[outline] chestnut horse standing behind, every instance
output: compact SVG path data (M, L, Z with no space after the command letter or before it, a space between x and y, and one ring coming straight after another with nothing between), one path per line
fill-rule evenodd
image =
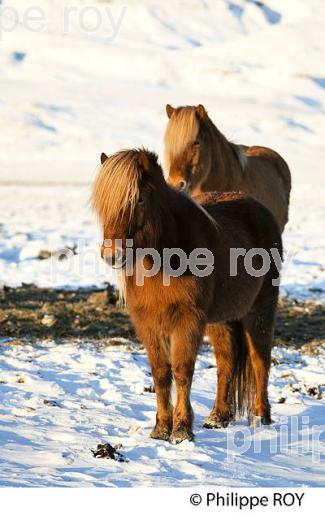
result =
M174 108L167 104L166 109L169 120L165 135L165 158L170 184L179 189L184 189L194 196L200 192L221 191L243 191L265 205L274 215L282 232L288 220L288 211L291 186L291 176L288 166L281 156L271 149L265 147L237 145L227 140L210 119L203 105Z
M236 410L240 413L248 409L264 424L269 424L271 420L267 391L274 323L279 287L271 282L279 276L277 264L270 255L270 268L259 278L248 273L242 255L238 260L236 277L230 274L230 248L262 248L270 254L271 248L276 248L281 256L281 237L276 223L270 212L255 200L242 194L206 194L200 201L202 207L184 194L173 189L166 183L156 155L144 150L125 150L108 157L102 153L102 166L94 184L92 201L103 227L104 242L101 255L112 262L119 252L124 276L124 289L128 308L138 336L145 346L150 363L157 399L156 424L151 434L152 438L169 440L175 443L193 439L192 426L193 414L190 402L190 392L196 357L207 325L212 324L211 341L214 347L218 368L218 395L205 426L211 428L224 427L233 418ZM154 248L161 259L166 248L180 248L188 257L198 247L213 253L214 269L204 276L197 276L189 267L180 276L172 275L169 286L162 282L168 265L163 263L154 275L145 277L143 285L136 284L136 269L152 269L152 253L145 253L141 260L132 259L133 274L124 266L129 254L130 238L134 252L142 248ZM174 409L171 400L171 388L173 378L176 384L176 405ZM258 255L253 258L254 269L261 269L261 259ZM120 239L119 246L115 247L115 239Z

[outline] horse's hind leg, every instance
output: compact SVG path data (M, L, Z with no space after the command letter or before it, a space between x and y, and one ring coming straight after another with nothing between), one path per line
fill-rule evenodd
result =
M255 408L253 412L255 415L255 423L257 418L263 424L271 424L271 411L268 396L268 381L271 362L271 352L273 340L273 335L276 301L272 299L267 304L261 305L255 305L253 310L242 320L249 351L250 358L254 373L256 397L255 400Z
M173 419L173 408L171 402L171 396L172 374L171 365L167 348L167 344L162 340L158 340L147 345L147 352L154 382L157 402L156 424L150 436L155 439L168 440L172 431Z
M226 325L217 324L208 326L206 332L214 349L217 362L217 393L213 408L209 416L204 423L204 427L209 428L221 428L226 427L233 418L233 414L230 392L231 386L233 385L235 353L234 350L235 346L234 327L232 324Z

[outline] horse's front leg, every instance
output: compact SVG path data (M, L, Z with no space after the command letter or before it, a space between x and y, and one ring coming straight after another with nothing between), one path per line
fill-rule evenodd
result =
M195 364L198 350L202 340L204 327L202 323L193 322L189 316L187 322L190 322L190 327L184 325L179 327L171 336L171 348L172 370L176 385L176 404L173 416L173 430L169 440L176 444L186 440L193 440L192 424L194 416L190 401L190 393Z
M172 429L173 421L173 408L171 400L172 371L169 356L165 342L161 340L157 340L149 343L146 348L151 368L152 375L154 381L157 404L156 424L150 436L155 439L169 440Z

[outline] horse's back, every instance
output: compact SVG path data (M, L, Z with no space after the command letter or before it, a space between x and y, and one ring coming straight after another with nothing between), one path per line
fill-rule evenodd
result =
M231 191L227 192L217 191L212 191L210 192L202 192L194 196L193 199L200 205L208 207L218 204L222 202L236 201L248 198L246 194L242 191Z
M216 222L219 227L224 229L226 233L236 232L236 234L244 233L251 237L252 247L273 247L277 244L282 253L282 246L280 230L277 222L270 210L257 200L243 192L206 192L196 196L194 200L203 207Z

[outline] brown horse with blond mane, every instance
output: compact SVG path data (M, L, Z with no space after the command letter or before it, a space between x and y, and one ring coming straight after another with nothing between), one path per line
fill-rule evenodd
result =
M102 153L102 165L94 184L92 202L102 224L104 240L102 256L111 262L118 251L113 247L114 239L120 239L120 256L126 257L127 239L133 241L132 248L154 248L162 259L165 248L180 248L188 257L197 248L208 249L213 255L213 268L207 276L199 276L188 269L181 275L171 277L169 286L163 283L164 270L169 266L162 264L156 274L145 277L143 285L137 286L135 271L131 274L126 271L125 262L121 261L126 302L138 336L145 346L151 367L157 401L156 423L151 438L167 440L176 443L193 439L192 427L193 413L190 401L190 392L196 358L206 327L214 348L218 369L218 394L211 412L205 423L208 428L225 427L235 416L236 410L240 415L247 411L258 418L264 424L270 424L271 416L267 391L274 323L279 287L272 281L278 278L279 270L271 255L269 271L260 276L248 274L242 257L238 259L237 275L231 277L230 266L231 248L263 248L268 254L273 247L281 253L281 237L276 223L270 212L256 200L239 193L205 194L198 201L201 206L186 195L167 185L155 154L142 149L123 150L109 157ZM151 254L146 253L134 268L151 269L153 261ZM171 402L171 389L173 378L176 384L176 407ZM254 269L261 269L261 259L258 255L253 258ZM106 247L108 239L111 245Z
M209 117L203 105L173 108L167 103L166 110L169 120L165 135L165 160L169 176L169 183L179 189L184 189L194 195L202 192L219 191L243 191L265 205L274 215L282 232L288 220L288 211L291 186L291 176L288 166L282 157L272 149L260 146L251 146L237 145L229 141L218 129Z

